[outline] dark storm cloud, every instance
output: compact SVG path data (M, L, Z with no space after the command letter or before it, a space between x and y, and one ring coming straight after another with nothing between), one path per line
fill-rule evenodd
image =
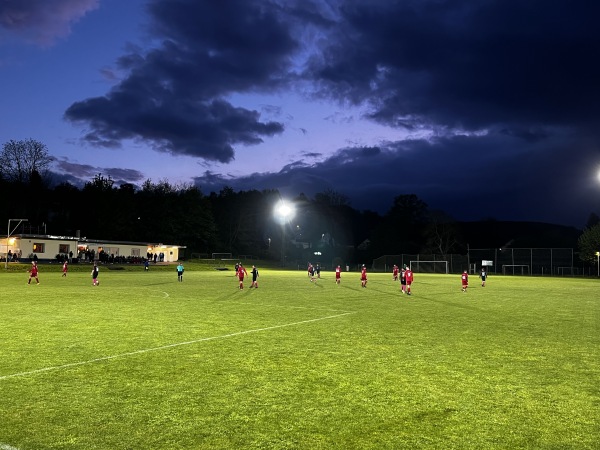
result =
M61 177L62 180L68 181L78 186L85 184L83 180L88 180L99 174L106 176L114 180L117 185L124 183L129 183L134 184L143 181L145 178L144 174L134 169L114 168L100 167L83 164L73 163L65 159L58 159L54 164L57 170L68 177ZM56 175L54 178L57 179Z
M534 145L499 130L483 136L458 135L427 140L415 140L389 144L383 147L349 148L343 149L324 161L310 165L296 162L275 173L254 174L240 178L222 177L209 173L194 180L203 192L218 191L226 185L240 190L259 189L276 189L293 198L301 192L309 196L330 189L350 197L353 208L361 210L372 210L384 214L392 205L394 197L403 194L415 194L429 205L430 209L441 210L460 220L477 220L484 219L544 221L582 227L590 212L590 205L600 209L600 199L592 201L598 186L588 170L595 157L595 149L582 139L558 135Z
M112 148L120 147L121 141L128 139L148 141L155 149L175 154L184 154L227 163L234 158L233 144L240 144L250 145L262 142L261 136L271 136L282 131L282 125L275 122L261 123L257 112L235 107L225 101L217 99L205 103L183 98L171 98L166 92L161 100L157 103L157 95L147 99L140 91L138 97L133 90L114 91L107 97L90 99L73 104L65 114L72 120L88 120L92 129L85 136L87 141L97 146Z
M292 56L299 46L289 21L285 21L289 14L272 2L225 1L221 2L182 0L153 0L148 3L153 38L162 42L159 46L146 52L134 51L119 60L120 67L129 75L104 96L79 101L70 106L64 115L69 121L86 123L89 128L85 139L95 145L117 148L124 139L145 140L157 150L194 156L213 161L228 162L234 159L234 146L258 144L284 130L283 124L277 121L261 122L260 113L233 105L225 97L236 92L268 92L286 85L290 76Z
M99 172L98 168L90 165L84 164L73 163L65 159L57 159L54 165L59 171L81 179L90 178L94 176Z
M600 46L600 27L596 24L600 13L600 3L581 0L542 1L494 0L479 2L426 0L393 2L383 1L347 1L342 3L338 28L332 31L323 53L312 60L307 76L319 81L322 95L371 105L373 119L392 125L440 125L473 129L502 123L513 124L578 125L589 121L597 123L596 106L600 97L598 50Z
M133 49L119 60L119 68L128 75L104 96L78 101L65 112L68 120L86 123L88 142L113 147L128 139L145 141L160 151L190 155L210 161L230 162L238 145L253 145L284 131L285 110L257 105L257 111L235 106L234 94L283 93L287 88L305 95L368 108L367 118L391 128L401 128L424 138L385 143L378 146L338 149L334 156L316 161L293 161L280 170L239 178L208 172L195 179L204 192L230 186L239 189L278 189L289 196L335 190L348 196L356 208L386 212L396 195L414 193L430 205L460 219L486 218L539 220L581 225L594 207L600 210L590 174L598 159L600 122L597 109L600 98L600 29L595 22L600 15L600 3L581 0L487 0L483 1L447 0L244 1L153 0L148 2L155 48L147 50ZM360 118L342 112L325 118L331 123L353 123ZM312 129L297 127L310 136ZM270 119L261 121L261 111Z
M59 38L67 36L70 31L70 25L98 6L100 0L1 0L0 5L0 27L24 37L43 46L51 45Z

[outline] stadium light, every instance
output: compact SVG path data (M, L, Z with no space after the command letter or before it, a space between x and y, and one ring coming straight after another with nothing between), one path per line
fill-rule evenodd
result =
M275 208L275 214L276 218L280 221L282 228L281 255L281 261L283 267L285 264L285 229L286 225L289 221L295 215L295 211L294 206L282 199L277 204Z
M11 235L22 222L26 222L29 220L27 219L9 219L8 222L8 226L6 242L6 256L5 269L8 269L8 258L9 244L9 240ZM11 223L12 221L19 222L15 226L13 230L11 232Z

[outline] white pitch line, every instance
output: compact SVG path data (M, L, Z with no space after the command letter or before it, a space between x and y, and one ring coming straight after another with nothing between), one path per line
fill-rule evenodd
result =
M276 304L260 303L256 303L252 301L245 302L229 301L223 301L223 303L216 302L219 304L228 305L234 304L237 305L251 306L266 307L299 310L317 311L321 311L336 312L354 313L357 311L352 311L336 309L329 308L323 307L308 307L302 306L284 305Z
M15 447L11 446L7 444L4 444L0 443L0 450L19 450Z
M104 361L156 351L203 342L233 337L241 335L266 331L292 326L299 325L336 318L355 313L353 312L346 312L346 313L329 316L297 322L256 329L249 330L223 335L210 337L167 345L109 356L94 359L90 360L43 368L30 371L17 373L8 375L0 376L0 381L7 379L26 376L46 372L74 367Z

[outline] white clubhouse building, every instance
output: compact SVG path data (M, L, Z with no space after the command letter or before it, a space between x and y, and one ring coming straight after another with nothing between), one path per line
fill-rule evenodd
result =
M180 249L186 248L185 246L167 245L160 243L148 243L120 241L93 240L79 237L27 234L17 234L0 240L0 254L5 262L7 254L11 255L11 259L30 260L34 258L41 261L54 261L58 255L66 255L71 258L86 258L82 255L94 255L94 259L98 259L101 252L119 259L145 259L150 255L161 255L160 262L178 262ZM16 254L16 259L12 256Z

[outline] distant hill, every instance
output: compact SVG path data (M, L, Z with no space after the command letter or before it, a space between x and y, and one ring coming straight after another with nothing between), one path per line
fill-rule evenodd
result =
M477 222L459 222L458 225L464 242L469 244L470 248L499 248L503 247L514 248L577 248L578 239L583 231L574 227L534 222L521 222L488 220Z

